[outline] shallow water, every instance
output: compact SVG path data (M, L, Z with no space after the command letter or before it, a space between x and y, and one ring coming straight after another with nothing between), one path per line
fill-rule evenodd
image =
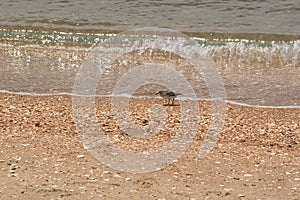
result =
M109 1L105 0L101 1L95 0L86 1L76 0L60 0L52 1L44 0L38 1L24 0L2 0L0 4L0 25L17 26L27 26L53 28L66 28L84 30L126 30L141 27L165 27L185 32L219 32L224 33L228 32L243 33L258 33L287 34L298 35L300 31L299 21L300 17L300 2L297 0L262 0L244 1L240 0L222 1L207 0L197 1L187 0L140 1L142 0L134 1L129 0L123 1Z
M73 89L76 76L81 66L93 47L102 43L105 39L116 36L118 32L133 28L149 26L166 27L187 33L198 46L200 53L206 52L213 60L225 86L226 96L223 101L245 105L269 107L289 107L298 108L300 104L300 28L299 24L300 12L300 3L294 0L284 1L223 1L217 2L208 0L204 1L127 1L123 2L115 1L91 1L87 2L77 1L18 1L6 0L0 2L0 91L4 92L34 95L51 95L56 94L75 95ZM209 92L201 75L189 74L187 79L192 83L198 99L211 99ZM112 87L121 75L114 72L113 68L105 77L104 82L99 84L96 95L111 95ZM141 88L139 95L154 98L153 91L159 87L150 86ZM182 72L186 74L190 70L182 68ZM120 64L124 69L130 66ZM183 95L181 99L192 98ZM176 58L172 58L170 62L176 62ZM122 95L131 95L126 92Z
M212 43L208 45L199 45L199 52L206 52L211 56L224 83L227 97L223 101L258 106L285 107L300 107L300 81L299 50L300 42L274 42L269 45L263 45L258 42L247 43L244 41L228 41L221 43ZM1 79L0 90L4 92L23 93L39 95L60 94L67 94L72 95L76 76L80 68L82 63L92 48L90 47L75 47L40 45L11 45L3 44L0 48L2 61L0 65ZM107 72L98 87L96 95L112 95L113 87L120 78L120 74L115 74L115 71L122 71L122 67L127 70L130 64L126 65L119 65ZM197 94L198 99L211 99L202 77L198 75L194 75L189 69L182 68L182 73L187 74L188 80L193 83L193 87ZM154 98L153 92L159 88L153 88L149 87L140 92L142 96ZM176 62L176 57L169 60ZM125 92L124 95L131 95Z

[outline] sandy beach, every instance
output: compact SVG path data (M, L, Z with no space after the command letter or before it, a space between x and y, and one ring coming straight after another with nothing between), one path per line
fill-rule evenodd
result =
M0 97L0 195L1 199L127 199L259 199L300 199L300 109L281 109L245 107L228 104L224 126L216 146L210 154L200 160L197 156L207 130L210 120L210 102L199 101L199 129L190 147L178 161L160 170L151 173L137 174L128 173L115 170L103 164L97 160L85 149L77 132L72 114L72 98L68 96L27 96L6 94L2 93ZM137 152L146 150L153 151L167 144L174 135L180 122L177 114L180 110L180 106L165 106L166 111L169 117L164 130L150 139L133 139L116 128L116 124L110 108L108 98L98 98L96 102L97 112L100 124L103 130L115 145L122 149ZM148 121L147 110L153 103L163 104L163 99L133 99L130 105L131 116L138 126L147 126Z
M147 1L23 1L1 0L0 5L0 189L0 200L14 199L29 200L41 199L58 200L100 199L107 200L200 200L204 199L251 200L300 200L300 25L300 2L295 0L285 1L273 0L271 4L265 1ZM172 104L175 97L175 105L163 105L167 102ZM209 152L202 152L208 146Z

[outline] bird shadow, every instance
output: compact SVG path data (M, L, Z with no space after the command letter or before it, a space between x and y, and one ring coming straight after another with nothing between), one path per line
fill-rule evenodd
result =
M172 106L173 107L180 106L180 104L163 104L163 106Z

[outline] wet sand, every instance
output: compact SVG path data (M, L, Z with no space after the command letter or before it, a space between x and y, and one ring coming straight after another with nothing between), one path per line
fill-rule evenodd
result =
M77 132L72 114L72 98L68 96L37 97L6 94L1 93L0 98L0 193L1 199L142 199L300 199L300 109L267 109L227 105L227 111L223 130L213 151L204 158L200 160L197 155L210 122L210 102L199 101L199 129L191 146L178 161L158 171L142 174L135 174L117 171L104 165L91 156L89 152L83 148L83 144ZM148 140L135 140L116 129L116 124L109 105L109 99L101 98L96 101L97 112L102 129L116 146L129 151L135 151L154 150L166 144L176 133L176 129L179 125L178 114L181 106L165 106L166 111L169 117L164 130L152 138L150 145ZM130 105L132 119L140 126L147 126L148 115L147 110L154 103L163 104L163 99L133 99ZM114 135L118 135L118 140L114 140Z

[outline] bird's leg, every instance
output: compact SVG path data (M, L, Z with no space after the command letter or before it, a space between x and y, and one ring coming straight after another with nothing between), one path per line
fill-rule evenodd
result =
M170 99L171 103L170 105L174 105L174 98Z
M167 105L169 104L168 103L167 101L167 104L166 103L166 99L164 99L164 101L163 105ZM168 101L168 98L167 100Z

